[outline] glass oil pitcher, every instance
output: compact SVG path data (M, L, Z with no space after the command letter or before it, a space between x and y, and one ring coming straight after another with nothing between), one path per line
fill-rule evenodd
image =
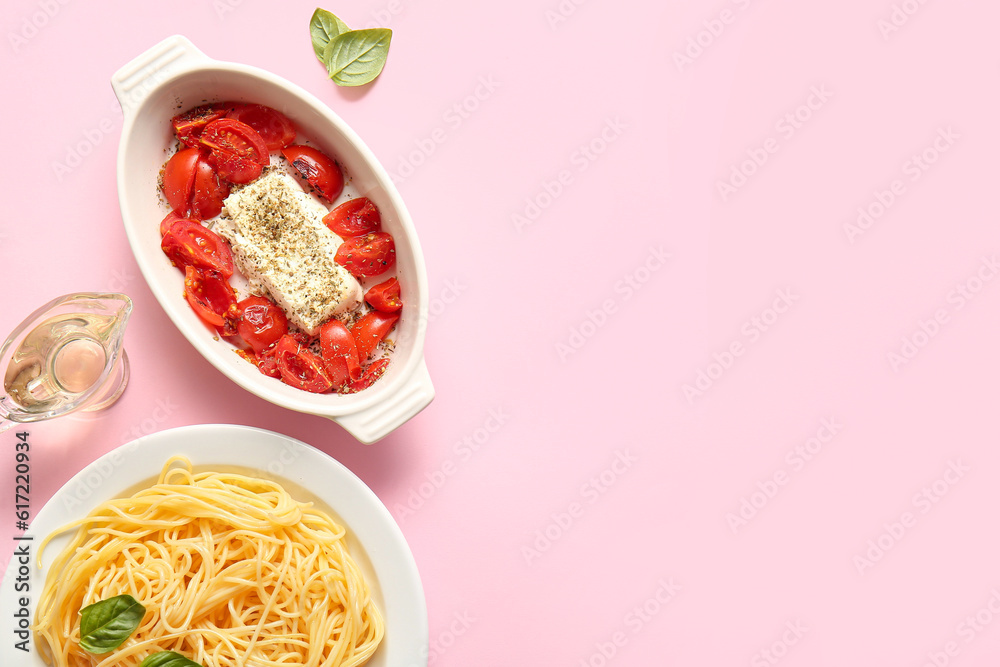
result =
M33 313L8 337L0 350L0 368L3 372L3 391L0 396L0 433L17 423L35 422L81 410L92 411L107 408L117 400L123 392L129 377L128 361L122 346L124 331L132 309L132 302L127 295L115 293L77 293L56 298Z

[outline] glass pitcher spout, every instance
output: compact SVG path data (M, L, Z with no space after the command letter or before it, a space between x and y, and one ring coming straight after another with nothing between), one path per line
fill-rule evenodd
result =
M81 410L98 410L108 407L118 399L126 386L129 374L127 357L123 347L124 332L132 309L131 298L121 293L78 293L58 297L31 314L10 334L0 350L0 368L3 372L3 391L0 395L0 418L10 422L34 422Z

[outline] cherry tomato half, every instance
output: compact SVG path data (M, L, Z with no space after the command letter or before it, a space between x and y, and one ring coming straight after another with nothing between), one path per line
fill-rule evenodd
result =
M211 219L220 214L226 197L228 197L230 191L229 184L219 178L214 168L205 159L200 159L197 163L191 198L191 217L201 220Z
M276 354L276 345L266 350L257 357L257 365L260 372L269 377L280 379L281 375L277 365Z
M259 354L272 345L279 339L288 332L287 318L284 312L268 298L260 296L250 296L237 303L240 317L238 331L240 335L253 349L255 353Z
M370 277L382 274L394 265L396 257L393 237L385 232L377 232L360 236L348 238L339 246L335 256L335 261L343 266L352 274L357 277Z
M357 344L359 359L364 363L378 344L388 333L393 327L399 318L399 314L392 314L376 311L372 311L362 316L353 326L350 330Z
M355 393L369 387L383 375L389 364L389 359L379 359L368 366L365 370L364 374L358 380L351 382L348 386L348 393Z
M292 145L282 150L282 154L302 176L324 197L332 202L340 195L344 186L344 179L340 168L335 161L317 149L310 146L298 145Z
M227 105L219 103L197 106L171 119L171 124L178 139L182 144L189 147L198 146L200 142L200 136L206 125L213 121L224 117L228 111Z
M185 269L184 293L187 300L199 317L207 323L218 328L222 336L234 336L237 332L236 324L238 317L236 295L226 278L220 272L187 265Z
M233 183L241 184L250 182L259 176L264 166L269 165L269 153L261 136L249 125L230 118L223 118L207 124L200 137L201 144L211 150L209 160L215 167L221 177Z
M290 335L285 335L277 343L275 347L275 356L279 373L283 382L297 388L316 393L322 393L330 390L333 384L322 358L307 349Z
M273 378L280 379L280 375L275 357L275 350L276 346L272 346L259 354L251 350L238 348L234 350L239 356L257 367L260 372L265 375Z
M162 183L162 189L169 205L182 217L186 217L190 211L190 202L200 155L198 148L186 148L176 152L169 158L164 167Z
M333 319L324 324L320 331L321 352L334 385L338 387L348 382L360 379L362 372L356 342L354 337L344 324L337 320Z
M161 249L178 267L193 266L217 271L227 278L233 275L234 265L230 248L222 238L201 224L187 220L178 220L172 224L161 240Z
M256 366L261 373L269 377L280 379L280 374L275 356L276 348L276 344L258 354L252 350L242 349L238 348L234 350L239 356Z
M159 230L160 232L161 238L167 233L174 222L182 221L191 222L197 222L183 217L173 210L171 210L163 219L160 224Z
M391 278L370 288L364 298L372 307L379 311L390 313L399 311L403 306L400 296L400 289L398 280L395 278Z
M310 346L313 339L309 335L299 331L288 333L294 340L305 346Z
M330 230L345 239L352 237L380 231L381 227L381 219L379 210L371 200L366 197L359 197L345 202L336 207L322 219Z
M234 106L226 116L251 126L261 136L268 149L272 151L280 149L290 145L296 137L296 129L290 120L283 114L269 107L258 104L243 104Z

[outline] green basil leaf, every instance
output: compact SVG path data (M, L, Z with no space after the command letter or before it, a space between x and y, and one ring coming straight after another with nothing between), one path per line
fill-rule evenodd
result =
M310 30L314 51L318 59L323 63L323 54L327 45L333 38L342 33L350 30L348 26L336 16L327 10L317 8L312 16L310 23Z
M198 663L194 662L180 654L172 651L161 651L148 656L140 663L140 667L203 667Z
M323 59L331 79L340 86L356 86L368 83L376 78L382 70L388 54L392 31L386 28L353 30L342 33L331 39L324 52Z
M81 619L80 626L80 645L87 651L94 654L107 653L117 648L126 641L139 626L145 614L145 607L129 595L125 594L106 599L87 606L80 610Z

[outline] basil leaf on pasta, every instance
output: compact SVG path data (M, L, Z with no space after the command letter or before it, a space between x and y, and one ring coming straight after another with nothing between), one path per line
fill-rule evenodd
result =
M80 645L89 652L95 654L107 653L117 648L128 639L140 624L145 614L145 607L129 595L125 594L106 599L87 606L80 610Z
M171 651L161 651L148 656L140 663L140 667L202 667L202 665L191 660L178 653Z

